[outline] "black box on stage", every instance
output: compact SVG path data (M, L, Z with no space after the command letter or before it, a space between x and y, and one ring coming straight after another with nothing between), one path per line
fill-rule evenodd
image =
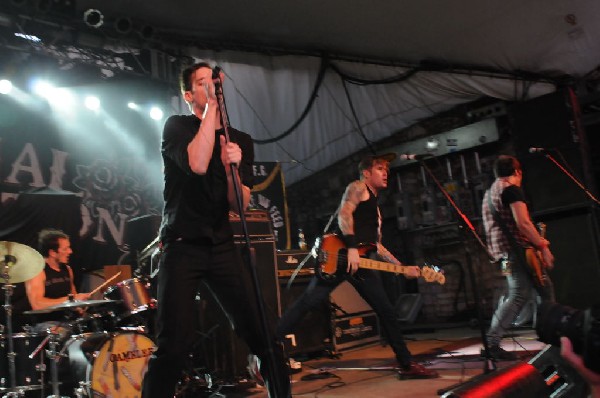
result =
M297 273L297 277L314 275L315 260L313 256L306 257L309 255L309 251L297 250L278 250L276 255L277 259L277 271L279 278L289 278L303 261L305 262L301 270Z
M244 213L249 237L253 239L261 238L274 239L274 235L271 222L267 212L260 210L250 210ZM240 217L234 213L230 213L229 219L236 239L245 237Z
M333 334L334 346L337 351L343 351L364 346L370 344L380 342L380 335L378 318L374 312L366 312L364 313L351 314L347 316L337 317L334 321Z
M331 331L331 310L327 299L315 309L305 315L296 328L292 332L285 336L284 343L286 351L289 355L294 355L316 353L328 351L333 351ZM305 290L310 280L310 276L298 276L289 287L287 285L289 278L280 278L280 288L281 306L283 312L292 305Z

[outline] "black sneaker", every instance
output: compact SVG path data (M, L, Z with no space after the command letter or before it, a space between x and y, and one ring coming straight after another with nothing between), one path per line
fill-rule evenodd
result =
M501 346L489 346L489 353L493 359L503 361L510 361L519 359L516 353L509 351L504 350ZM485 350L482 348L480 352L481 357L485 357Z

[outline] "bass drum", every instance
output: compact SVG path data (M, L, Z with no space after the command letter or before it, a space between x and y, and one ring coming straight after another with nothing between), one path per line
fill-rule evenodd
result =
M13 335L13 347L15 354L15 376L16 386L23 390L33 390L42 388L41 382L43 380L41 372L45 371L46 367L43 348L31 359L29 357L46 338L46 334L17 333ZM10 387L10 369L8 356L9 352L8 343L8 335L0 335L0 391Z
M142 381L146 371L149 359L155 348L153 341L141 333L119 333L115 334L97 333L74 336L66 343L69 361L69 371L75 388L83 384L83 392L89 397L110 397L137 398L141 397Z

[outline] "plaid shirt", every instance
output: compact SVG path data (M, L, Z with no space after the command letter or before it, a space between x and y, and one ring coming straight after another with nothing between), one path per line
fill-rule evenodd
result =
M509 231L514 236L517 243L523 247L531 247L531 243L526 238L519 230L513 217L510 206L505 206L502 202L502 192L508 187L512 185L506 180L501 178L497 178L489 189L485 192L482 205L482 211L483 221L487 239L487 244L490 252L494 257L497 260L506 255L512 250L509 239L505 235L501 227L496 221L493 214L488 205L488 196L491 195L493 205Z

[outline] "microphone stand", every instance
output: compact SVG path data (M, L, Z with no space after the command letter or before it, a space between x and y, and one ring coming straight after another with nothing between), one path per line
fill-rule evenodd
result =
M600 202L576 177L563 166L551 155L545 150L544 156L557 166L560 170L578 186L595 204L600 205Z
M484 354L485 358L483 372L486 374L497 369L494 358L490 354L488 341L483 323L483 316L480 304L479 294L475 279L471 252L468 245L464 245L465 249L467 263L476 311L480 328L481 339L484 347ZM494 258L489 252L486 245L476 231L475 228L467 216L460 209L452 197L444 188L426 164L420 159L417 160L449 203L455 210L457 214L477 242L485 251L490 259ZM455 385L437 391L439 396L448 391L463 383L459 383Z
M261 323L262 330L266 345L269 365L267 369L268 379L273 388L272 389L275 394L273 398L286 398L287 390L281 383L282 378L279 373L284 370L278 368L274 346L275 344L274 338L269 327L265 306L255 261L255 257L252 253L247 223L244 210L242 193L239 181L237 177L237 165L232 163L230 167L235 195L239 211L240 223L242 227L242 233L244 237L244 244L248 254L246 260L249 267L255 292L255 297ZM213 70L213 80L218 80L215 84L215 94L217 98L224 135L227 143L231 142L228 130L229 123L224 98L222 83L219 74L220 68L216 67Z

